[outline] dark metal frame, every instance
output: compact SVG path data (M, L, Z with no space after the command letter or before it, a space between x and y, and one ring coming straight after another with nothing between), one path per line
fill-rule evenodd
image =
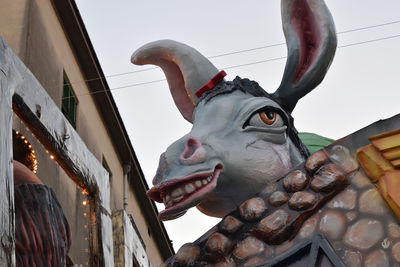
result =
M89 150L57 106L32 74L13 52L0 36L0 147L1 152L0 169L0 261L7 266L15 266L14 227L14 205L12 159L12 117L13 111L21 118L38 139L55 157L58 163L77 184L89 193L91 219L90 224L90 266L113 266L113 244L109 184L108 174L101 164Z
M258 265L255 267L270 267L287 266L287 261L291 261L295 262L296 259L301 258L301 255L305 255L307 259L307 264L303 266L311 267L318 266L319 254L321 250L327 257L334 267L345 267L344 263L341 260L332 247L327 239L323 235L319 234L315 234L306 239L300 243L297 244L280 255L274 258L270 261Z

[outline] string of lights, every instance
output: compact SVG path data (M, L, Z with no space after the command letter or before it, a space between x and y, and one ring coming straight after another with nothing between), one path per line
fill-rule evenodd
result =
M42 143L35 136L28 127L23 120L22 120L13 112L13 122L20 122L15 124L16 128L15 133L16 137L24 144L25 148L29 152L27 156L33 159L34 164L32 171L37 175L38 167L38 163L37 156L41 160L45 160L47 157L60 168L62 168L57 162L54 155L50 153ZM72 240L72 244L80 244L81 249L78 251L81 253L84 263L76 263L72 266L80 267L89 266L90 252L89 246L90 208L89 210L90 203L88 199L89 194L86 188L81 188L76 184L76 190L82 194L77 200L77 205L81 205L78 211L84 216L81 218L77 217L73 218L69 218L69 220L76 220L76 223L79 224L78 228L81 227L80 231L83 237L84 242L77 240ZM43 163L44 169L40 170L42 175L48 163ZM30 134L33 138L29 137ZM35 147L37 151L34 150Z
M149 67L151 68L147 68L139 70L138 70L107 75L100 77L72 82L71 82L67 85L70 85L82 83L107 78L112 78L132 74L150 71L153 70L158 69L158 67ZM264 49L281 46L286 44L286 42L280 42L282 43L277 43L258 47L230 52L216 55L207 57L208 59L212 59L226 56L244 53ZM378 24L367 26L351 29L337 32L338 35L343 34L366 30L369 29L377 28L386 26L400 23L400 20L395 20L397 21L394 21Z
M80 97L85 96L94 95L99 93L103 93L109 91L114 91L132 87L140 86L150 84L166 81L166 79L160 79L158 80L153 80L151 81L132 84L111 88L108 90L101 90L94 92L76 95ZM253 62L241 64L237 65L227 66L223 68L224 70L254 65L264 63L275 61L282 60L287 58L287 56L283 56L281 57L271 58L269 59ZM370 43L397 38L400 37L400 34L396 34L398 35L389 36L370 40L364 41L338 46L338 48L344 48L359 45ZM64 97L61 99L66 99L71 97L69 96L68 97Z
M33 163L33 168L32 172L36 174L37 172L38 166L38 162L36 158L35 150L33 148L31 144L28 140L23 134L18 131L15 131L16 138L21 140L22 141L25 148L29 153L27 157L29 157Z

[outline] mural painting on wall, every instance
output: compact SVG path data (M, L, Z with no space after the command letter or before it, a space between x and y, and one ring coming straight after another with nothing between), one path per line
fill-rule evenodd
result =
M337 44L335 29L330 12L322 0L282 0L282 22L288 48L288 58L281 84L274 93L267 93L256 82L237 77L232 81L224 81L225 72L219 70L206 58L189 46L170 40L152 42L138 49L132 56L132 62L139 65L152 64L160 66L166 75L172 96L183 117L193 124L191 131L171 145L160 157L159 166L148 196L154 200L165 204L165 209L159 213L159 220L170 220L183 215L189 208L196 207L205 214L223 218L221 222L196 241L182 246L174 257L165 262L166 266L400 266L400 207L400 116L377 122L353 134L339 140L311 155L295 129L291 113L299 100L316 87L323 79L333 59Z

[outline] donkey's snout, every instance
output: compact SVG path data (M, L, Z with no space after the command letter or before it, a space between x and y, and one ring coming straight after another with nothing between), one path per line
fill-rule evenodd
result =
M183 164L187 164L187 165L200 163L205 161L206 157L206 151L204 147L202 145L199 140L193 137L189 137L186 142L185 149L181 155L180 154L180 159Z

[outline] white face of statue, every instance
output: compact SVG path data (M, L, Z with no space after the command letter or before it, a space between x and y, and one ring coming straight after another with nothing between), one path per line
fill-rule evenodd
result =
M261 191L267 184L272 183L287 173L293 165L301 161L301 157L292 144L287 135L287 125L288 119L286 114L278 104L272 100L265 97L255 97L237 90L232 93L218 95L207 101L203 101L195 108L193 127L189 133L175 142L161 155L159 167L156 176L153 181L154 186L147 194L157 202L164 202L166 209L158 214L161 220L173 219L185 213L187 209L196 206L206 215L221 217L233 210L244 201Z

